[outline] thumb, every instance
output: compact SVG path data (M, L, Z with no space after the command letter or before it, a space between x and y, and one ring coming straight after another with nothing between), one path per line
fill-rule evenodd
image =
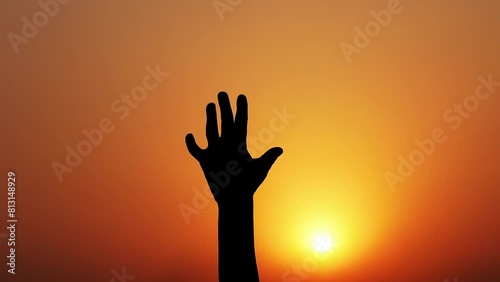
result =
M279 156L283 153L283 149L279 147L275 147L270 149L265 153L258 159L260 166L265 173L267 173L270 169Z
M202 150L197 144L194 138L194 136L190 133L186 135L185 140L189 152L196 160L200 161L202 152Z

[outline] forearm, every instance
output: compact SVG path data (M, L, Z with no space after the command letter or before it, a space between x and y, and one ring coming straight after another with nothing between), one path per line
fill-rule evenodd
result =
M253 206L253 198L240 202L234 203L233 205L219 206L218 238L219 252L219 282L248 281L255 282L259 281L255 254L254 241Z

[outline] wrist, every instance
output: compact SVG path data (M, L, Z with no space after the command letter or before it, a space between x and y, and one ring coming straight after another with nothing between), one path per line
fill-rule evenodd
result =
M217 203L219 211L221 212L242 213L250 211L253 213L253 196L249 197L247 197L240 199L232 199L225 201L218 201Z

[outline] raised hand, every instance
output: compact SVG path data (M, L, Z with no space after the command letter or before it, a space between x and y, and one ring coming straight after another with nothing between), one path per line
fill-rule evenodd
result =
M247 101L245 95L240 95L237 100L237 111L234 119L228 95L224 92L219 92L218 97L221 119L221 132L219 136L215 103L208 104L206 110L207 119L206 126L206 135L209 146L205 149L201 149L196 143L192 134L186 136L187 147L192 156L198 160L219 208L218 227L219 273L219 282L232 282L237 281L258 282L259 278L255 255L253 217L253 195L265 178L274 162L284 151L280 148L272 148L259 158L255 159L250 156L246 146L248 111Z
M250 156L246 145L248 114L247 98L243 95L239 95L237 99L237 111L234 119L228 95L224 92L219 92L218 98L221 120L221 132L219 136L217 121L216 106L213 102L206 106L206 136L208 143L207 149L200 149L191 133L186 136L187 148L191 154L200 164L216 201L219 206L234 204L251 199L257 189L266 177L272 165L283 152L282 148L276 147L269 150L259 158L255 159Z

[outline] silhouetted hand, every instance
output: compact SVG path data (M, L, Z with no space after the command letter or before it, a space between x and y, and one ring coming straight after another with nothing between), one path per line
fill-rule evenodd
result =
M272 148L259 158L255 159L250 156L246 146L248 111L247 101L245 95L240 95L237 100L237 111L234 119L228 95L221 91L218 95L221 119L221 133L219 137L216 113L216 107L214 103L208 104L206 110L207 119L206 126L206 134L208 145L206 149L201 149L196 143L192 134L186 135L186 143L189 151L199 162L219 208L218 227L219 275L219 282L232 282L237 281L258 282L259 278L255 255L253 217L253 195L265 178L274 162L284 151L280 148Z
M246 145L248 113L247 98L243 95L239 95L237 99L237 111L234 119L228 95L224 92L219 92L218 97L221 119L221 133L219 137L216 113L216 106L213 102L206 106L206 136L209 146L205 149L201 149L197 144L192 134L187 134L186 139L187 148L191 154L200 164L216 201L220 207L234 204L251 199L257 189L266 177L272 165L283 152L282 148L276 147L269 150L259 158L255 159L250 156Z

